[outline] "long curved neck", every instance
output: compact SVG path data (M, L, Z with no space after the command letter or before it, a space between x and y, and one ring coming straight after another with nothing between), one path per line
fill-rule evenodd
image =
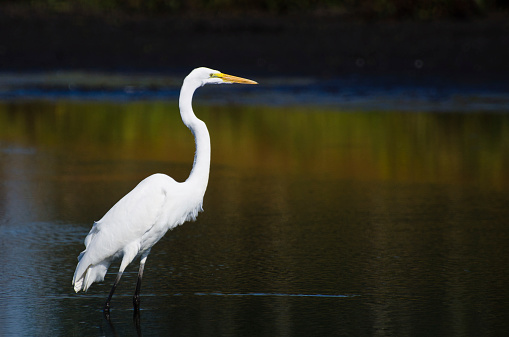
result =
M194 185L198 188L203 189L203 195L207 186L209 177L211 153L210 138L208 130L204 122L197 118L194 113L192 107L192 98L195 91L202 84L187 80L185 80L180 93L179 106L182 120L185 125L190 129L193 134L195 139L196 149L193 166L190 174L186 182Z

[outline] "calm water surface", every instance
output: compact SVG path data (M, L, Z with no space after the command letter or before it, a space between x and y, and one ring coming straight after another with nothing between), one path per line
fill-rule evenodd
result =
M0 336L125 336L141 334L145 336L189 335L220 336L500 336L509 332L509 223L509 113L435 113L347 111L331 108L316 108L196 105L196 114L208 124L212 140L212 166L209 186L204 203L205 212L196 221L172 230L154 248L148 259L142 292L140 331L133 325L131 304L138 264L129 266L112 301L112 324L103 319L101 308L114 279L118 264L114 264L103 283L94 284L87 293L74 294L71 282L78 255L93 221L99 219L115 202L149 174L162 172L184 181L190 170L195 147L191 134L180 121L175 102L81 102L59 101L0 102L0 298Z

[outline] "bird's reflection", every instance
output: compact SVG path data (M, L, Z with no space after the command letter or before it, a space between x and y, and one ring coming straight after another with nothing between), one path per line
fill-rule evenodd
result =
M137 336L141 337L142 336L141 323L141 317L139 308L135 308L133 314L133 324L136 331ZM109 327L110 327L112 333L114 337L120 336L116 331L114 324L111 319L111 315L109 311L105 311L104 314L104 318L107 322Z
M139 308L135 308L134 310L133 317L133 321L137 334L137 336L141 337L142 336L141 329L141 317L140 313Z

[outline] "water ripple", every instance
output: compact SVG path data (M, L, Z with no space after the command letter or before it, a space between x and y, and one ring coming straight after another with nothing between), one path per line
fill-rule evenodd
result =
M261 292L261 293L257 292L251 293L225 293L217 292L207 293L197 292L193 295L202 296L240 296L245 297L250 296L273 297L302 297L325 298L350 298L360 296L355 294L299 294L277 293L265 293Z

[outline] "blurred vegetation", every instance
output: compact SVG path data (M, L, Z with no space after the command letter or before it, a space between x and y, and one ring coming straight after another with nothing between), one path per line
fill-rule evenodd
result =
M303 14L315 13L327 15L339 15L349 17L369 19L404 19L408 18L423 20L445 18L463 18L496 12L507 12L509 5L506 1L500 0L417 0L413 1L403 0L367 0L363 1L345 0L190 0L186 1L182 0L15 0L0 0L0 5L28 6L36 9L57 12L98 12L102 13L119 12L142 14L166 14L187 13L191 14L212 13L223 11L232 13Z
M206 122L210 130L213 150L212 165L216 167L231 167L249 172L278 172L285 175L316 176L334 180L387 181L484 186L489 189L506 189L509 185L509 114L463 113L434 114L415 113L343 112L331 109L236 106L195 106L199 117ZM96 160L117 160L122 167L114 168L114 172L125 170L125 161L148 161L182 166L182 171L176 175L171 169L173 177L183 181L191 168L195 148L192 135L182 123L175 102L135 102L124 104L101 102L58 102L0 103L0 156L17 148L36 149L42 153L60 153L66 156L76 156L77 163L92 158ZM158 165L157 170L164 169L164 165Z

